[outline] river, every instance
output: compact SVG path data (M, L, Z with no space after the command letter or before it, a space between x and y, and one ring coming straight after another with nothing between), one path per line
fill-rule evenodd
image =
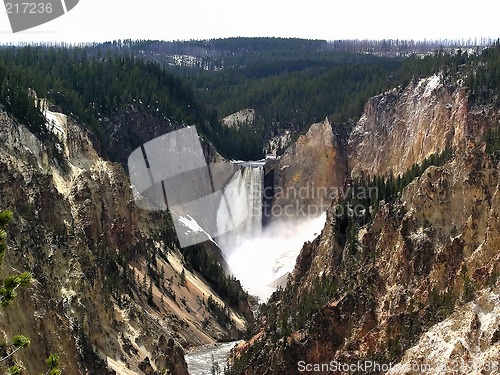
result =
M218 365L220 372L215 374L224 374L224 369L226 365L226 361L229 355L230 350L239 342L235 341L236 342L220 343L209 346L202 347L194 350L185 356L188 367L189 375L212 375L212 367L213 363L219 364Z

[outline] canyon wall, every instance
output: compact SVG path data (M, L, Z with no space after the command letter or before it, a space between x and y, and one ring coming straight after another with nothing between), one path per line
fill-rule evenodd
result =
M466 88L444 84L438 75L410 84L370 99L348 142L347 163L353 176L401 174L430 155L452 148L452 157L442 166L431 166L389 201L381 201L371 208L372 218L362 225L352 218L356 213L351 210L345 215L339 214L340 198L332 202L323 231L313 242L305 244L285 288L276 292L262 311L254 337L234 350L232 359L234 374L298 374L307 371L305 365L324 364L318 373L341 374L350 372L337 365L372 364L378 368L356 367L359 373L432 374L443 368L452 371L460 359L465 364L455 373L495 373L500 355L498 304L500 261L498 246L500 242L500 166L493 156L485 152L484 133L497 126L500 115L493 105L469 106Z
M28 271L32 273L33 279L29 286L18 290L18 295L11 307L1 310L0 333L3 342L10 342L12 335L23 334L31 338L31 346L16 353L15 360L31 374L46 372L45 358L51 353L57 353L61 359L63 373L74 374L141 373L154 374L166 370L172 374L188 374L182 349L219 340L239 338L246 327L246 321L241 313L229 308L230 323L221 323L207 304L209 296L221 306L226 304L200 275L189 268L177 246L175 234L169 214L165 212L150 212L139 210L135 205L128 177L122 165L101 159L88 136L71 118L61 113L49 113L62 131L42 142L25 127L0 110L0 208L13 210L14 218L8 227L7 255L1 269L2 276Z
M405 87L399 87L371 98L365 106L363 114L351 132L348 143L348 167L351 175L387 175L391 173L398 175L403 173L433 154L439 154L447 148L463 149L468 141L481 139L484 129L477 127L470 119L468 99L466 89L458 84L453 85L445 84L441 73L428 78L419 80L414 79Z

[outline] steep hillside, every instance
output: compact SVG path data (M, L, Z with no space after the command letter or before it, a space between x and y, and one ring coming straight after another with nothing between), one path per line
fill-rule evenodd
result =
M14 219L8 228L8 250L1 275L29 270L34 276L29 288L18 291L19 296L9 308L1 311L0 328L2 341L10 342L12 335L21 333L31 338L31 346L16 353L9 361L19 363L30 374L46 372L45 360L50 353L59 353L64 374L145 373L159 373L164 369L173 374L187 374L182 348L240 337L248 324L240 311L250 317L244 296L236 305L221 298L200 273L194 271L177 246L172 224L168 213L142 211L136 208L126 172L119 164L106 161L98 156L88 135L71 117L59 112L46 111L53 134L42 142L23 125L1 110L0 115L0 208L13 210ZM209 254L203 245L195 251ZM236 283L231 288L244 294Z
M285 288L277 291L263 308L252 338L233 351L232 374L298 374L304 371L315 371L324 374L365 373L389 373L406 374L436 374L440 367L461 374L479 373L494 374L498 372L500 349L498 338L499 322L495 307L498 302L500 218L500 166L494 153L488 151L484 136L497 126L500 116L495 100L480 105L469 98L469 90L435 75L370 99L361 118L349 138L347 162L351 176L351 193L332 202L323 231L314 242L305 244ZM449 147L454 150L443 166L430 166L408 184L389 176L385 181L384 192L366 176L402 174L428 157L432 159ZM380 200L382 193L389 199Z
M437 74L429 78L418 80L414 79L408 86L384 93L370 99L366 105L363 114L351 133L348 144L349 168L352 175L399 175L410 169L414 164L418 164L431 155L441 153L447 148L459 148L468 137L482 138L483 134L480 128L473 132L466 128L467 122L468 97L465 88L443 84L443 76Z

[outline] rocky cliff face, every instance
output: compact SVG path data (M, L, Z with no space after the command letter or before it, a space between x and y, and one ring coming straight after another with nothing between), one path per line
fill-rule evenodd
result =
M407 350L401 361L388 371L388 374L410 374L433 373L447 370L470 374L481 373L489 373L494 374L500 371L498 343L500 339L499 329L500 323L500 298L498 284L496 287L480 292L476 298L458 309L448 318L430 328L425 334L421 336L416 345Z
M340 143L334 131L334 125L326 118L324 122L313 124L305 135L301 135L295 143L286 150L282 157L274 161L268 162L266 166L266 175L271 176L272 184L274 191L270 194L271 190L266 190L266 196L273 195L271 211L284 214L279 218L290 217L296 218L315 216L321 214L329 206L332 199L341 190L346 177L345 156L342 151ZM301 208L305 208L304 212Z
M309 371L325 374L361 373L434 374L441 368L461 374L479 373L493 374L498 372L500 349L498 337L499 321L495 306L499 304L498 295L500 224L500 165L485 152L483 134L498 123L499 113L491 106L469 108L465 89L447 86L436 76L371 99L350 138L347 161L352 175L384 175L390 172L401 173L430 155L451 146L455 149L452 158L441 167L431 167L411 183L391 202L382 201L367 224L362 225L354 219L357 211L351 210L345 215L338 214L341 200L333 200L322 234L312 243L305 243L286 288L275 293L263 310L256 335L233 352L234 372L242 374L297 374Z
M254 122L255 118L255 110L251 108L246 108L232 114L222 119L223 126L239 128L243 126L252 126Z
M479 140L482 135L481 129L476 129L469 120L468 99L465 88L454 85L445 84L442 75L435 75L426 79L414 80L404 88L397 88L370 99L366 105L363 114L350 135L348 143L349 170L352 175L359 175L363 173L370 175L385 175L391 172L395 175L403 173L433 154L437 154L449 147L460 148L471 136Z
M170 218L166 213L140 211L135 206L127 175L119 164L106 161L99 157L87 135L71 119L60 113L49 113L61 130L54 139L42 143L24 127L0 111L0 208L14 211L14 221L9 225L8 252L1 271L2 275L25 271L33 273L33 280L29 287L20 291L12 306L1 312L0 329L1 341L10 342L12 335L21 334L31 337L31 346L15 354L15 360L31 374L46 372L45 359L51 353L59 353L64 373L73 374L141 373L154 374L165 370L171 374L187 374L182 348L213 342L218 339L239 338L246 327L245 317L230 308L230 324L220 323L206 304L209 296L221 305L225 303L198 274L189 270L175 244L175 235Z

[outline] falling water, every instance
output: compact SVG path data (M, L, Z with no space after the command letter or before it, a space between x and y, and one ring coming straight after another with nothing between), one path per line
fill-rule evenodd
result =
M246 166L242 166L241 171L241 179L246 191L248 219L240 230L247 235L259 235L262 231L262 201L264 169L262 165L250 164Z
M249 235L254 236L260 235L262 231L262 207L263 181L264 175L263 162L247 162L238 164L240 167L224 190L223 200L217 213L217 224L218 232L225 235L219 237L218 243L223 247L225 243L237 241L240 237Z

